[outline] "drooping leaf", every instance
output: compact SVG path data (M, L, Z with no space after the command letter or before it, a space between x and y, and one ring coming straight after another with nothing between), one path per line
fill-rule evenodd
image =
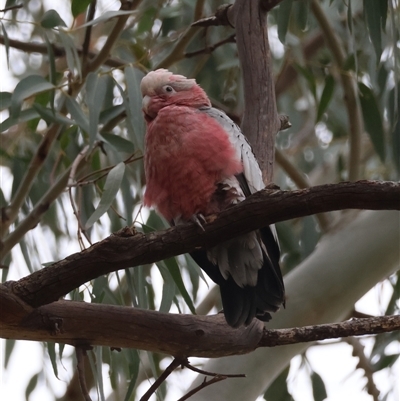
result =
M334 90L335 82L333 76L329 75L325 78L325 85L319 102L316 121L318 122L319 121L326 110L332 98Z
M70 35L62 30L59 30L58 33L59 36L66 53L67 64L69 69L71 73L76 73L78 77L81 77L81 63L80 58L75 45Z
M129 141L126 139L114 134L108 133L104 133L104 132L100 135L99 133L99 137L112 146L116 151L120 152L129 153L133 153L135 149L133 143Z
M49 342L47 342L47 348L50 359L53 369L54 374L57 378L58 380L58 370L56 358L55 343Z
M18 124L25 122L27 122L39 117L39 115L37 111L33 108L29 108L22 111L18 113L17 117L13 117L11 116L5 120L1 123L0 124L0 132L3 132L7 130L11 127Z
M363 117L365 128L370 138L375 150L383 163L385 160L385 154L384 131L381 113L380 112L376 98L372 90L363 83L359 83L360 102L362 110Z
M264 399L268 401L294 401L294 400L288 389L287 382L287 378L290 370L290 366L286 367L272 383L266 391L264 395Z
M381 57L382 51L382 47L381 28L386 20L387 8L387 0L364 0L363 3L366 22L370 39L374 47L375 52L377 57L377 63L379 63ZM382 6L381 3L386 3L386 12L385 10L385 6Z
M93 0L72 0L71 3L71 11L74 18L75 18L82 13L86 11L86 10L89 5Z
M89 126L89 120L87 116L83 112L81 107L74 98L70 97L66 97L66 104L67 108L73 119L82 130L88 133L90 129Z
M12 93L8 92L0 92L0 110L4 110L10 107L11 103Z
M143 141L145 130L145 124L144 119L142 113L142 100L140 88L140 84L141 80L144 75L142 72L129 66L124 69L125 74L127 91L128 97L128 103L129 107L127 107L128 119L133 129L134 137L130 138L134 144L136 149L143 149Z
M17 85L12 95L10 109L10 116L16 118L20 113L23 101L28 98L41 92L55 88L54 85L49 82L41 76L39 75L32 74L21 80Z
M307 29L309 16L310 6L310 1L308 0L304 0L299 2L297 1L293 4L293 8L295 13L295 17L296 23L301 30L304 31Z
M11 339L6 339L5 342L4 364L4 369L6 370L12 353L15 347L16 341L17 340Z
M120 187L121 183L125 170L125 164L122 162L120 162L108 173L105 185L104 186L104 191L101 197L99 204L93 213L86 222L85 227L87 229L93 225L109 208L114 200L117 194Z
M312 372L311 377L313 396L315 401L322 401L327 398L327 394L324 382L319 374L315 372Z
M112 120L113 119L123 114L125 110L125 108L123 104L113 106L104 110L100 113L99 119L99 123L101 124L105 124Z
M170 273L163 263L159 262L157 266L162 276L164 281L161 302L159 310L161 312L168 313L171 307L173 299L175 295L176 291L176 287L173 279Z
M87 78L86 85L86 100L89 111L89 144L91 148L95 141L97 134L98 130L99 118L100 114L103 104L106 92L106 86L107 76L100 76L96 73L90 73Z
M291 13L293 2L293 0L283 0L280 4L277 12L278 12L277 22L278 26L278 37L282 44L285 44L286 36L289 24Z
M138 12L134 10L128 11L120 10L122 11L108 11L104 12L101 16L95 19L84 24L80 25L74 29L76 30L88 27L89 26L95 25L101 22L108 21L116 17L122 16L125 15L130 15L135 13Z
M163 261L168 269L178 289L189 308L194 315L196 313L195 308L193 304L193 302L188 292L187 291L183 281L181 272L175 258L170 258Z
M33 105L33 109L37 112L40 117L47 122L53 122L61 124L73 125L75 121L73 121L61 114L51 109L44 107L38 103L34 103Z
M25 391L25 397L26 401L29 401L31 393L34 391L37 385L40 372L35 374L34 374L29 381Z
M40 23L42 27L47 29L51 29L55 27L60 26L66 27L67 26L63 19L60 16L56 10L52 9L47 11L46 11L42 17Z
M4 25L2 21L0 21L2 27L2 31L4 40L4 44L6 52L7 66L8 70L9 68L9 38L6 30Z

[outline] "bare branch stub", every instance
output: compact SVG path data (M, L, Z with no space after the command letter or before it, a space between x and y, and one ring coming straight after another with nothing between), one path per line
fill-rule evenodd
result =
M196 27L221 26L225 26L230 25L228 26L234 27L229 17L229 13L232 6L232 4L226 4L219 7L216 12L214 16L204 18L194 22L191 26Z

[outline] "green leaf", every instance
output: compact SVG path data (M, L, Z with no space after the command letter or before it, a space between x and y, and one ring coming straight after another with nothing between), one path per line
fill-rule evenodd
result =
M89 5L93 0L72 0L71 5L71 11L74 18L75 18L82 13L86 11L86 10Z
M38 113L41 118L47 122L53 122L61 124L73 125L75 123L74 122L63 115L51 109L44 107L38 103L34 103L33 105L33 109Z
M105 124L112 120L113 119L121 115L125 112L125 108L123 104L113 106L104 110L100 113L99 119L99 123L101 124Z
M142 112L142 98L140 88L140 82L144 75L142 72L130 66L129 66L124 69L128 96L127 98L128 106L126 109L128 116L127 123L131 125L134 137L130 138L134 144L136 149L143 149L143 143L145 131L145 124Z
M11 103L12 93L8 92L0 92L0 110L4 110L10 107Z
M351 0L348 0L347 20L348 27L351 34L353 31L353 22L352 9Z
M308 83L310 90L314 97L315 99L316 97L316 81L315 76L312 71L309 67L304 67L297 63L296 62L294 66L306 80Z
M99 118L105 97L107 86L107 76L100 76L96 73L89 73L86 83L86 100L89 111L89 142L91 148L96 140L98 130Z
M68 34L61 30L59 30L58 34L66 53L67 64L70 72L74 73L76 68L77 77L81 77L81 65L80 58L73 40Z
M20 81L16 86L14 91L12 95L10 109L10 116L14 117L18 117L22 106L22 102L26 99L34 95L47 90L54 89L54 85L49 82L41 76L32 74L28 76Z
M89 121L88 117L84 114L81 107L74 98L68 96L66 99L66 103L67 109L71 115L72 118L80 128L84 131L88 133L89 131Z
M28 401L32 392L33 392L37 385L40 372L32 376L32 377L29 381L25 391L25 399Z
M63 19L60 16L57 11L56 11L52 9L45 12L45 13L42 17L40 23L42 27L47 29L51 29L57 26L61 26L65 27L67 26Z
M122 161L114 167L108 174L104 187L104 191L100 200L99 204L93 213L88 219L85 225L85 229L87 229L93 225L109 208L114 200L117 194L120 187L121 183L125 170L125 165Z
M6 30L4 25L1 20L0 22L2 27L3 36L4 40L4 44L6 52L7 63L7 67L9 70L9 38Z
M163 263L159 262L157 266L163 278L164 282L163 286L162 297L160 307L158 311L168 313L171 307L173 299L176 293L176 287L173 279L169 271Z
M363 83L359 83L359 96L361 105L365 128L372 142L374 147L382 162L386 161L385 160L385 152L384 131L381 113L380 112L376 98L372 90Z
M100 139L101 138L107 143L111 146L117 151L120 152L129 153L133 153L135 149L133 144L129 141L126 139L114 134L108 133L103 133L99 134Z
M268 401L294 401L293 396L288 392L287 380L290 368L289 366L283 370L280 374L272 383L267 390L264 395L264 399Z
M105 397L103 381L102 368L103 364L102 363L102 353L103 347L97 345L96 350L96 358L97 364L96 362L97 374L97 381L100 394L100 397L101 401L105 401Z
M50 359L53 369L54 374L58 380L58 370L56 358L55 343L49 342L47 342L47 348Z
M85 28L89 26L95 25L101 22L110 20L113 18L125 15L128 15L133 14L138 12L136 10L132 10L130 11L108 11L104 13L99 17L95 19L77 27L74 30Z
M308 0L303 0L301 1L296 1L293 6L294 7L295 17L296 22L299 27L303 32L307 29L309 16L310 5L310 1Z
M375 50L377 58L377 63L379 63L382 52L381 26L383 23L382 18L382 14L383 8L379 3L387 3L387 0L364 0L363 3L364 7L365 19L367 25L369 36ZM386 15L385 18L386 21Z
M318 107L317 117L316 121L318 122L319 121L326 110L332 98L334 91L335 82L334 77L330 75L325 78L325 86L321 95L320 101Z
M39 115L35 109L34 108L30 108L24 110L19 113L17 117L10 117L5 120L1 123L0 124L0 132L4 132L5 131L14 125L29 121L39 117Z
M321 377L318 373L314 372L312 372L311 377L313 396L315 401L322 401L327 398L327 395L325 385Z
M126 349L125 348L124 353L128 362L129 368L130 381L128 389L124 399L124 401L129 401L131 398L131 396L135 387L139 372L140 362L140 358L137 350L130 349Z
M4 361L4 365L3 365L5 370L7 369L8 363L10 359L12 353L14 349L16 342L16 340L10 339L6 339L5 342L5 350Z
M192 299L191 298L187 291L182 279L182 276L178 265L175 258L170 258L163 261L168 269L178 289L189 308L193 314L196 314Z
M283 0L280 4L277 12L278 12L277 20L278 28L278 37L282 44L285 44L285 41L288 28L290 19L293 2L293 0Z

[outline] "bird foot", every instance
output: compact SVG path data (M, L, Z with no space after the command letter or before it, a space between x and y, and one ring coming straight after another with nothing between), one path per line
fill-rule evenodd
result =
M200 213L199 214L195 214L191 216L190 221L191 221L197 225L197 226L201 228L202 231L206 231L205 230L202 224L206 224L207 222L204 216Z

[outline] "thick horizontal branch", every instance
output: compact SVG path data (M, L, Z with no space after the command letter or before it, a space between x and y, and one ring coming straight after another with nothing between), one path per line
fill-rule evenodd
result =
M99 276L125 268L151 263L191 251L200 247L208 248L234 237L277 222L324 212L347 209L392 210L400 210L400 184L392 182L360 181L353 183L345 182L337 184L324 185L293 191L283 191L275 189L265 189L253 195L240 204L225 211L215 219L204 226L205 230L201 231L196 225L190 224L175 227L167 230L145 234L126 229L114 234L80 253L73 254L62 260L17 281L7 283L13 292L28 304L35 307L55 301L64 295L83 284Z
M115 348L133 348L168 354L178 357L186 357L193 356L214 358L248 353L259 347L268 347L347 336L381 333L400 329L400 316L390 316L374 318L355 319L337 324L329 324L288 329L272 330L265 329L264 325L256 319L247 327L233 329L227 325L222 314L210 316L199 316L179 314L169 314L129 307L70 301L59 301L34 309L24 304L3 285L0 285L0 301L3 310L0 322L0 334L2 338L57 342L83 347L99 345Z

